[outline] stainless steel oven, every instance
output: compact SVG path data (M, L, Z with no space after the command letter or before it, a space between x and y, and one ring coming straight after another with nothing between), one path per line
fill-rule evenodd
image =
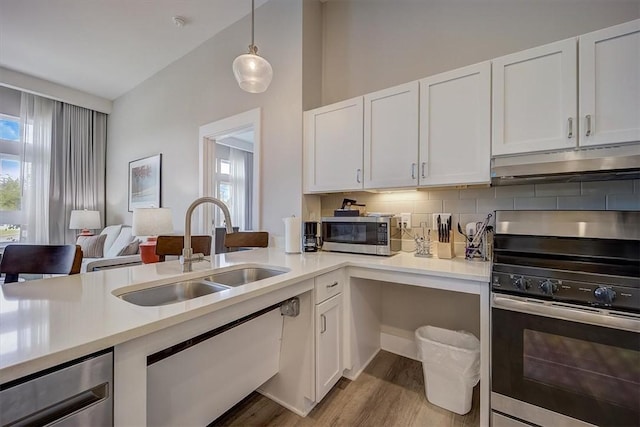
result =
M491 394L492 426L560 426L569 425L640 426L640 212L586 211L497 211L496 216L496 233L494 237L494 260L492 268L491 325Z

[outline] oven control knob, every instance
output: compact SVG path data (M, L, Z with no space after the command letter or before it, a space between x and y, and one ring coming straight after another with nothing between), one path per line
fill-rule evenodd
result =
M557 291L558 287L557 288L557 283L548 279L541 281L539 285L540 290L546 295L552 295Z
M606 304L610 304L614 301L616 296L616 292L612 288L603 286L597 288L594 292L595 299L600 302Z
M514 278L513 282L513 286L518 289L524 291L528 290L530 286L529 280L524 277L520 276L522 277Z

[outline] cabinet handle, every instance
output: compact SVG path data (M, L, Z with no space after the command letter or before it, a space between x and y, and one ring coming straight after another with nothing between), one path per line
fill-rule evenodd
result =
M425 173L426 162L422 162L421 167L421 176L422 178L426 178Z
M327 289L333 288L334 287L338 285L338 281L334 282L334 283L330 285L326 285Z
M326 320L326 316L323 314L320 315L321 319L321 328L320 333L322 333L326 332L327 328Z
M573 118L568 118L568 133L567 137L570 139L573 138Z
M586 129L585 136L591 136L592 131L591 128L591 115L587 115L585 116L586 122Z
M359 167L357 170L356 177L357 183L361 183L361 170Z
M412 163L411 166L411 175L412 179L416 179L415 175L416 163Z

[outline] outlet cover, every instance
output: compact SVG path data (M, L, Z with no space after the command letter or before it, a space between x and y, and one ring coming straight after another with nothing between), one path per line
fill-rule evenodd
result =
M409 229L412 227L411 222L411 213L401 213L400 216L399 224L402 229L403 224L405 229Z
M433 213L432 216L432 227L433 229L437 229L437 220L438 216L440 216L441 224L445 224L447 220L452 215L449 213ZM453 228L453 223L452 226Z

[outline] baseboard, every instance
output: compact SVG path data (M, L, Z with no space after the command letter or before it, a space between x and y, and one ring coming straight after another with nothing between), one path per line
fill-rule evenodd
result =
M350 370L344 370L343 373L343 377L344 377L350 380L355 381L358 377L366 368L376 356L379 352L382 349L378 348L372 355L361 367L354 375Z
M292 412L302 417L306 417L311 411L315 405L311 405L306 412L302 411L297 408L292 406L269 393L264 391L258 388L256 391L274 402Z
M415 360L420 361L417 355L417 348L414 340L392 334L381 332L380 336L381 348L383 350L402 356Z

